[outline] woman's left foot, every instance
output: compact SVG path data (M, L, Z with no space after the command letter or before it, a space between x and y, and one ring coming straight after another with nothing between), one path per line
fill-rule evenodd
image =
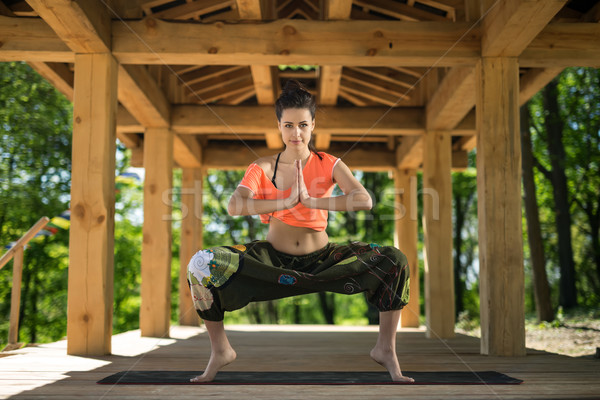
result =
M384 351L376 347L371 350L370 354L371 358L379 364L383 366L387 369L390 374L392 381L399 382L407 382L409 383L414 382L414 379L409 377L403 376L398 361L397 356L393 350Z

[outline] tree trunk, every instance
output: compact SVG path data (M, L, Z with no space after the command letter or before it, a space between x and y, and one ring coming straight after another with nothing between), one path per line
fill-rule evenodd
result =
M334 316L335 312L334 297L333 293L320 292L318 293L322 312L327 324L334 324Z
M565 173L565 164L566 158L562 140L563 122L560 115L557 98L558 93L556 80L552 80L543 91L544 106L547 112L545 120L545 125L548 137L548 147L552 167L551 176L555 203L556 225L558 236L558 248L560 264L560 304L564 309L574 308L577 304L575 281L575 272L571 239L571 215L569 206L567 181Z
M524 199L526 215L528 239L532 268L536 310L538 321L550 321L554 320L554 313L551 302L550 290L545 267L545 259L540 226L533 167L534 163L531 143L529 111L527 104L520 108L520 122L522 157L522 168L524 192Z
M461 196L455 192L454 197L454 205L455 217L453 247L454 245L454 274L455 296L455 313L457 317L464 308L464 302L463 297L465 284L463 278L463 266L460 260L462 243L462 237L461 233L463 228L466 210L464 209Z

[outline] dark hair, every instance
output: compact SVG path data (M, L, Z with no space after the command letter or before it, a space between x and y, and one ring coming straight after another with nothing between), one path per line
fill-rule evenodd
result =
M316 110L316 102L314 97L302 83L296 80L288 80L275 104L275 110L278 121L281 121L282 114L285 109L295 108L296 109L308 109L314 121ZM314 146L312 136L308 146L309 150L315 153L321 160L322 158Z

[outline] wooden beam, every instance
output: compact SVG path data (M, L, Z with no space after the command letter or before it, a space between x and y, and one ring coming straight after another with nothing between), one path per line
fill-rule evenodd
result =
M113 22L113 52L120 62L126 64L144 64L261 65L298 64L380 66L429 66L435 63L439 66L474 64L480 53L480 42L477 28L470 31L469 35L462 37L471 26L465 23L428 22L410 23L399 21L330 21L280 20L250 24L226 24L219 22L208 24L192 24L173 21L169 22L148 18L141 21L129 21L127 26L119 22Z
M520 82L519 86L520 90L519 95L519 104L520 106L524 104L532 97L549 83L553 79L562 72L563 68L561 66L557 68L547 68L543 69L533 68L528 71L520 77Z
M275 104L275 94L273 81L274 77L272 68L268 65L251 65L251 72L254 84L257 100L260 105ZM262 15L261 8L259 0L236 0L238 11L241 19L250 20L262 20Z
M261 10L260 1L256 0L236 0L237 8L241 19L258 20L262 19L262 14Z
M336 105L339 93L340 85L340 81L342 74L342 65L324 65L319 67L319 77L318 86L319 104L324 105ZM329 20L347 20L350 16L352 5L352 0L335 0L324 3L324 19ZM327 143L321 141L320 145L326 145Z
M258 103L261 105L275 104L274 75L271 66L265 65L252 65L251 68L252 79L254 83L254 87Z
M453 150L458 151L464 151L469 152L473 150L476 146L476 142L477 136L462 136L457 142L453 144Z
M276 131L272 131L265 133L265 140L268 148L271 149L280 149L284 147L281 137L280 133Z
M106 6L101 1L83 0L27 0L27 2L67 45L74 53L97 53L110 52L111 46L111 16Z
M145 170L144 193L144 212L143 235L141 266L141 293L140 326L142 336L161 337L169 337L171 293L171 206L170 201L164 201L165 197L170 200L168 194L172 187L173 151L173 134L168 128L150 128L144 134L144 166Z
M395 246L405 254L408 262L410 274L410 282L409 287L410 295L408 304L403 310L401 316L401 327L419 327L420 307L419 263L418 262L418 238L417 209L418 205L417 196L417 171L413 169L394 169L395 199Z
M479 263L481 338L481 354L499 356L522 356L526 354L525 337L523 245L522 241L521 155L519 124L518 76L519 68L516 58L483 58L477 69L477 123L478 127L477 142L477 180L479 239Z
M519 56L519 66L524 67L549 68L579 66L600 67L600 24L596 23L550 23L542 31Z
M29 62L28 64L68 99L69 101L73 101L73 95L74 75L66 63L55 63L33 62Z
M74 54L68 47L44 21L39 18L19 18L0 16L0 62L17 61L62 62L74 62Z
M179 325L198 326L200 321L194 307L189 286L187 280L187 266L191 258L196 252L203 248L202 231L203 226L202 222L203 210L203 174L201 168L183 168L182 173L181 195L182 213L181 228L180 251L179 296Z
M424 112L423 108L403 107L390 110L384 107L346 108L329 107L320 107L317 112L315 133L367 135L419 135L425 133ZM214 106L208 107L197 105L173 106L172 113L172 129L178 133L191 134L228 133L237 132L263 134L268 130L276 129L277 123L272 107L266 106ZM476 127L472 121L472 133Z
M417 169L421 166L423 158L423 141L421 136L411 136L407 137L404 137L396 148L396 164L398 169Z
M423 229L425 240L424 256L425 268L425 306L427 326L427 336L431 338L449 338L454 337L455 314L454 283L452 252L452 191L451 168L451 138L447 133L439 131L428 131L423 140Z
M71 355L94 356L110 354L112 329L114 249L115 175L115 121L117 102L117 63L111 54L82 54L75 57L75 90L74 95L71 194L71 222L69 236L69 259L67 325L67 353Z
M158 84L144 66L131 66L119 65L119 100L133 116L138 121L146 127L168 127L170 123L170 104Z
M316 135L315 142L315 147L320 150L326 150L329 148L331 141L331 134L325 133L320 133Z
M319 69L319 80L318 82L319 86L318 90L319 104L324 105L336 105L340 87L340 81L342 74L342 66L321 66Z
M443 79L437 90L429 101L426 108L426 126L430 129L436 129L449 130L454 128L458 125L474 106L475 102L475 75L474 68L470 67L455 67L450 70Z
M482 56L505 56L512 57L519 56L529 44L542 30L565 4L568 0L505 0L493 5L482 21Z
M117 134L122 133L144 133L144 127L122 106L118 106L117 113Z
M182 168L199 168L202 166L201 153L202 155L201 147L196 138L190 135L182 135L174 134L173 153L174 160L177 165Z
M326 2L325 1L324 17L328 20L345 20L349 18L351 13L352 5L352 0L331 0Z

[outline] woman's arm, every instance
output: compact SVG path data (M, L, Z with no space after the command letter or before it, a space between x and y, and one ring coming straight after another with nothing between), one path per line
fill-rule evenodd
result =
M319 209L323 209L333 211L347 211L368 210L372 208L372 198L363 186L353 175L349 168L340 160L336 165L333 172L333 178L345 195L332 197L314 198L309 196L302 175L302 169L298 168L299 174L299 178L298 183L301 202L305 207Z
M228 206L228 213L232 216L267 214L276 211L292 208L299 203L298 189L295 184L289 197L284 199L273 199L275 200L257 199L253 199L254 193L249 189L242 186L238 186L231 197Z

